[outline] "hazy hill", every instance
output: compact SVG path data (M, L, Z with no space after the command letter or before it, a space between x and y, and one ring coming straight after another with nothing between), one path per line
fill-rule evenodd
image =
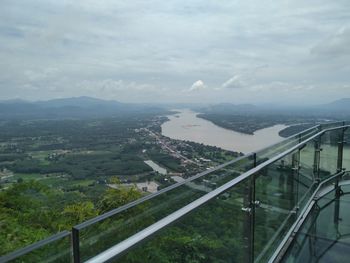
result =
M237 113L241 113L252 112L256 111L258 107L254 105L250 104L239 104L223 103L219 103L221 104L216 104L205 107L201 107L199 110L202 112L214 112L220 114L225 114L233 112Z
M116 101L108 100L104 100L88 97L74 97L76 98L55 99L46 101L30 102L19 100L0 101L0 119L40 119L85 118L97 118L134 115L160 112L164 112L164 109L150 105L121 103Z
M63 107L70 106L86 108L95 107L119 107L123 105L122 103L116 101L110 100L103 100L85 96L80 97L67 98L59 99L55 99L47 101L39 101L34 104L49 108L52 107Z
M329 109L336 110L346 111L349 112L350 110L350 98L342 98L344 99L337 100L328 104L324 105L324 107Z
M45 101L30 102L22 100L14 100L0 101L0 119L18 119L45 118L49 119L62 118L96 118L118 116L127 116L131 114L164 113L165 109L178 108L184 105L159 105L122 103L117 101L98 99L84 96L86 97L76 97L72 98L56 99ZM249 104L238 104L224 103L209 105L192 105L189 107L201 113L227 115L275 115L277 114L291 117L300 116L306 116L314 118L350 119L350 98L345 98L330 103L314 106L295 107L271 106L264 105L260 106Z
M242 104L238 105L227 103L217 104L199 108L197 110L203 113L219 114L223 114L254 115L275 115L300 116L329 117L334 118L350 118L350 98L342 98L344 99L337 100L327 104L323 104L310 106L307 105L302 107L293 106L283 106L269 105L257 106L249 104Z

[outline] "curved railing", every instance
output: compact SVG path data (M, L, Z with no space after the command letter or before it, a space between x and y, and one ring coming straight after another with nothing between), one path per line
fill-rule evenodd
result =
M349 173L342 175L343 179L339 185L339 187L335 187L338 178L333 178L326 183L329 185L317 192L313 201L308 208L308 213L302 221L294 231L293 238L288 246L285 253L281 253L280 262L348 262L350 245L349 241L350 233L350 215L349 211L350 189Z
M227 237L226 243L235 241L238 245L235 249L223 245L220 249L225 251L230 256L224 259L218 254L214 261L232 261L233 257L238 262L264 262L268 261L279 247L288 232L297 220L300 213L312 196L320 182L341 171L339 157L343 158L342 154L345 131L348 126L342 126L324 130L293 146L282 153L278 154L199 198L151 225L145 228L91 259L87 262L102 262L112 259L123 262L145 262L141 255L147 251L158 249L157 244L162 244L170 235L172 239L180 238L184 233L178 229L188 229L194 232L189 236L206 236L212 231L209 236L216 236L223 228L228 232L241 233L236 237ZM199 220L201 223L193 223L204 216L210 218L215 213L214 219L218 213L211 211L215 208L210 204L215 202L215 207L221 206L226 208L227 196L232 203L232 208L238 219L245 224L232 226L228 223L215 230L219 219L223 220L227 214L226 210L221 210L221 215L218 219ZM211 258L215 251L207 250L201 257ZM158 254L165 250L169 253L167 247L159 249ZM174 232L178 230L179 234L174 236ZM228 253L235 250L235 255ZM239 214L242 210L246 215Z
M174 231L193 225L187 232L189 237L210 235L217 236L218 230L212 227L216 224L220 224L216 217L224 219L221 228L230 233L239 233L235 238L225 237L223 245L217 245L212 252L209 248L199 254L204 258L219 249L222 255L239 260L251 261L267 261L282 241L281 236L285 235L300 214L301 208L304 207L320 181L338 172L342 167L345 131L348 126L343 122L330 124L326 127L319 125L286 139L281 142L256 153L252 153L198 174L182 182L140 199L76 226L72 230L72 245L70 249L76 263L88 260L92 262L100 262L107 258L122 262L149 262L140 256L143 261L137 261L138 256L143 254L147 249L162 253L167 251L168 246L160 247L156 243L165 240L172 233L174 240L185 235L180 231ZM19 254L29 256L36 250L34 246L25 253L21 249L9 255L12 260ZM227 210L235 214L233 226L225 221ZM227 249L224 242L236 244ZM208 217L202 222L197 222L199 218ZM228 250L238 251L234 256ZM1 256L0 261L9 259ZM212 239L206 238L208 244ZM207 228L206 235L202 230ZM225 261L224 257L217 260ZM212 238L215 242L219 239ZM208 229L212 228L212 234ZM185 220L186 226L182 225ZM280 222L277 227L276 222Z

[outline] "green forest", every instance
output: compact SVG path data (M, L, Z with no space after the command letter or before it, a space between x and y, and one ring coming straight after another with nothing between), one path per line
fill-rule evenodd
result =
M158 183L159 190L175 183L168 175L161 175L145 164L144 160L152 160L166 169L170 173L179 173L186 177L204 169L208 165L215 165L234 158L237 154L216 148L194 143L180 143L167 139L174 149L186 153L189 158L211 158L212 162L199 165L190 164L184 165L182 161L162 149L150 132L159 133L161 123L167 119L151 115L141 115L141 116L80 120L22 120L0 121L0 222L1 226L0 237L0 254L3 255L46 238L63 230L71 230L72 226L104 213L145 195L149 194L136 188L132 184L152 180ZM114 189L108 186L115 185Z

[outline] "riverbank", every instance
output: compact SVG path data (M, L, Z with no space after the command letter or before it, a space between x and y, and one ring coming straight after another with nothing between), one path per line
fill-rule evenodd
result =
M277 118L269 116L264 116L242 115L222 114L208 113L200 113L196 116L209 121L220 127L231 130L241 133L252 135L259 130L282 124L285 125L285 121L281 118Z
M267 128L257 130L252 134L248 134L235 131L220 127L212 122L198 117L198 113L184 109L179 110L175 110L176 114L167 116L169 121L163 123L161 127L162 129L162 135L175 139L186 141L191 141L207 145L219 147L226 150L245 153L256 151L277 142L278 142L284 139L279 135L279 132L288 126L277 124Z

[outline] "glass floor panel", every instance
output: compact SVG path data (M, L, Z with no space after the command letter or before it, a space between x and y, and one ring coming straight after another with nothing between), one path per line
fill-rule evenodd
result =
M312 210L290 246L282 261L290 263L301 262L350 262L350 186L342 186L344 193L339 199L335 199L335 192L333 191L319 200Z

